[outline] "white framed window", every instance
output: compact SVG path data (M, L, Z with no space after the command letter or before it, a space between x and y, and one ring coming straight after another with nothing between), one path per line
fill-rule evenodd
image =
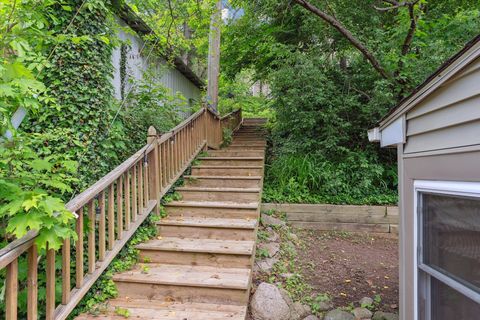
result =
M467 320L480 318L480 183L474 182L430 181L418 180L414 182L414 206L416 210L415 222L416 236L414 243L417 249L417 254L414 260L415 268L414 282L415 287L416 313L418 320Z

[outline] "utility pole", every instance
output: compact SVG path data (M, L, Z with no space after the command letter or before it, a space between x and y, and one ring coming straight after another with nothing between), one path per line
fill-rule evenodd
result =
M212 14L210 26L209 44L208 67L207 78L208 76L207 97L207 102L216 112L218 105L219 80L220 64L220 32L222 20L222 0L218 0L216 6L215 12Z

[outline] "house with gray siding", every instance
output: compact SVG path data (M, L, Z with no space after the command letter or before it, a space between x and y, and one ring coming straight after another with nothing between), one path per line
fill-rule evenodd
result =
M405 320L463 320L480 319L480 36L478 36L444 64L409 96L404 99L380 121L378 127L369 131L369 140L379 142L384 147L395 147L398 151L400 210L400 319Z
M123 52L121 46L115 48L112 57L112 63L114 68L114 72L112 80L115 91L115 97L120 100L129 90L131 85L129 80L138 80L142 79L144 72L148 70L157 75L160 83L170 90L172 94L180 93L191 103L198 101L201 97L201 92L205 84L189 67L181 58L177 57L173 58L173 63L167 63L167 57L158 57L158 55L148 55L150 48L145 46L142 36L152 34L154 34L152 29L136 14L132 11L128 5L124 4L116 13L116 20L119 26L117 36L123 43L128 43ZM125 83L122 87L122 68L124 68L123 73L126 76ZM122 54L125 55L123 58L126 63L122 63Z

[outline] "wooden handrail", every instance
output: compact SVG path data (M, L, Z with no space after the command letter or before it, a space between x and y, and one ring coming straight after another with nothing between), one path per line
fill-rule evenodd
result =
M69 238L65 240L60 250L56 251L49 249L46 253L46 310L45 319L50 320L64 320L78 304L86 293L150 213L160 214L160 200L181 176L201 150L208 148L217 148L222 144L224 127L237 128L242 124L241 111L237 110L221 118L206 106L189 117L167 133L158 136L153 126L149 130L147 144L117 167L66 204L66 208L78 215L75 229L78 239L72 247ZM0 270L6 268L6 320L16 320L18 313L18 260L23 256L27 257L28 271L27 280L28 300L27 313L28 319L38 319L38 254L34 241L39 233L32 229L23 237L12 242L0 250ZM55 255L60 255L62 263L62 293L60 306L55 304L55 290L56 278ZM74 256L76 268L71 265L71 252ZM70 283L70 274L74 274L75 283ZM88 220L89 226L88 231L83 227ZM87 257L85 262L84 251Z

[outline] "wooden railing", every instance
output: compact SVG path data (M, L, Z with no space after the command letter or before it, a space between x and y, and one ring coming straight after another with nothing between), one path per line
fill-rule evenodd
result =
M242 121L240 110L221 118L206 107L191 116L169 132L159 136L153 127L149 128L147 144L124 162L93 185L66 204L67 209L77 214L76 229L78 240L73 244L67 238L58 252L51 249L46 251L46 319L65 319L71 312L145 219L152 212L159 214L160 200L182 174L199 152L206 147L218 148L222 141L222 131L224 126L231 128L239 127ZM38 272L39 256L34 241L37 235L36 231L30 231L27 235L14 241L0 251L0 270L6 268L6 278L5 295L6 310L5 319L10 320L17 319L19 286L18 273L19 258L23 255L27 256L28 273L27 278L27 312L29 320L38 319ZM61 254L61 303L56 306L55 295L56 276L60 274L55 265L55 257ZM71 247L75 248L75 263L72 267ZM88 228L83 227L88 221Z

